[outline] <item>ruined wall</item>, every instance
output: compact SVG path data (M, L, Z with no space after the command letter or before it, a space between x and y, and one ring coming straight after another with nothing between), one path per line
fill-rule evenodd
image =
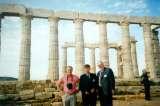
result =
M9 81L0 82L0 104L9 104L11 103L16 105L21 105L32 104L34 106L39 106L43 105L48 106L52 105L55 106L61 106L61 95L56 86L56 83L51 83L51 81L49 80L43 80L39 81L27 81L22 84L18 83L14 81L7 82Z
M59 91L56 86L56 84L54 81L53 83L49 80L31 81L27 81L22 84L18 83L15 81L6 81L0 82L0 106L62 106L62 98L61 100L62 93L60 92ZM113 98L116 100L136 99L140 99L144 98L143 90L143 86L138 82L140 81L117 81L116 83L116 87L115 94ZM159 96L160 98L160 83L152 83L151 92L152 96ZM80 104L76 106L80 106L81 102L81 97L80 92L77 96L77 104Z

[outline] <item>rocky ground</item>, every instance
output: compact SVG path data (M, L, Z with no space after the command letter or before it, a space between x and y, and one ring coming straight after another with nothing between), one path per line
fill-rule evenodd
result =
M114 102L114 106L160 106L160 97L155 97L157 98L152 98L152 100L150 101L146 101L142 99L130 100L125 101L119 100L115 100ZM97 106L99 106L98 104Z
M142 99L128 100L123 101L125 100L114 100L113 104L114 102L114 105L112 106L160 106L160 97L155 97L157 98L152 98L152 100L150 101L146 101ZM5 104L1 105L0 103L0 106L18 106L14 104L11 105L9 104L3 105ZM60 106L62 105L57 105L53 104L51 105L47 104L46 106ZM98 101L97 106L100 106ZM43 106L41 105L34 105L37 106ZM30 105L24 105L27 106L32 106Z

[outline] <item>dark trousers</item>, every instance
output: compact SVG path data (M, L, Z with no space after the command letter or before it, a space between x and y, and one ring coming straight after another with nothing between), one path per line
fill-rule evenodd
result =
M91 95L91 93L86 95L83 91L82 96L83 106L96 106L97 94L96 93L92 93Z
M150 98L150 86L144 86L145 99L146 100L150 100L151 96Z
M99 96L100 102L100 106L113 106L112 99L112 92L111 95L105 95L102 88L100 86L99 91Z

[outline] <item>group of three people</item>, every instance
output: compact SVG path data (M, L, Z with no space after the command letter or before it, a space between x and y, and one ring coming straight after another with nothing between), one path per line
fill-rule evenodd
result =
M104 66L104 64L101 60L98 64L100 71L98 71L97 76L95 73L91 73L90 70L90 65L86 64L83 66L84 74L81 75L80 78L72 73L73 69L72 66L67 66L66 73L58 82L58 85L64 93L63 100L63 106L76 106L76 95L80 90L82 95L83 106L96 106L97 96L99 96L101 106L111 106L113 105L112 100L112 95L115 89L115 80L114 75L112 69L109 68Z

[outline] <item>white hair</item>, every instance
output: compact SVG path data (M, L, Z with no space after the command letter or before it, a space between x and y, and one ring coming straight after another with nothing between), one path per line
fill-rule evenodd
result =
M104 62L102 61L97 61L98 66L100 64L104 64Z

